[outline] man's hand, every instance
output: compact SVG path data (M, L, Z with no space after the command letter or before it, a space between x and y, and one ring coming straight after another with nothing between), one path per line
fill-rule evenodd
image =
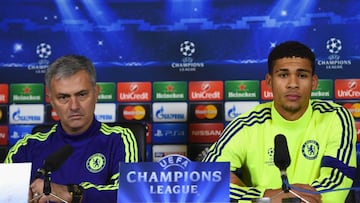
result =
M285 193L285 192L282 191L282 189L267 189L264 193L264 197L270 197L271 199L271 203L281 203L284 198L296 197L295 195L290 192ZM290 190L300 196L302 198L311 203L322 203L320 194L314 194L300 191L294 190ZM311 192L316 192L316 190L312 187L310 185L304 184L292 184L293 187L300 188L304 190L313 191Z
M31 183L29 193L29 202L44 203L48 201L61 203L65 201L67 202L71 202L72 198L68 190L66 185L62 185L54 183L51 183L51 194L47 195L43 194L44 180L39 178L38 178Z
M232 172L230 172L230 182L240 186L245 187L245 185L241 179Z

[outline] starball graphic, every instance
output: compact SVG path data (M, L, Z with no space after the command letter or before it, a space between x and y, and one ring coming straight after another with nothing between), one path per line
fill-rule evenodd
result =
M43 59L47 59L52 53L51 45L50 45L46 43L40 43L36 48L36 52L39 57L39 58Z
M34 73L40 74L45 73L46 69L50 63L48 59L52 54L52 48L50 44L43 42L41 42L41 43L37 45L35 51L36 51L36 55L39 57L39 61L38 62L29 64L27 68L29 69L27 70L32 70L36 72Z
M181 72L193 72L197 70L197 68L201 68L205 67L205 64L202 62L195 62L193 56L196 52L196 46L194 42L188 40L184 40L180 45L180 50L179 48L180 53L185 57L183 59L182 57L182 62L173 62L171 65L171 67L177 69Z
M318 65L326 68L327 69L333 70L338 69L343 69L347 66L350 66L352 62L351 60L347 59L341 59L340 54L344 46L341 40L337 38L333 37L332 37L326 41L326 48L330 55L329 55L327 60L318 60L317 63Z

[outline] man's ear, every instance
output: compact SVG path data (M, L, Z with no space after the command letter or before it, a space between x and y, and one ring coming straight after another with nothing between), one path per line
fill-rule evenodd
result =
M265 77L265 81L268 88L272 89L272 77L268 72Z
M315 73L312 77L312 90L316 90L318 87L318 77Z
M100 85L98 84L97 83L95 89L96 87L96 94L98 95L100 92Z
M49 91L46 91L46 97L48 98L49 102L51 105L52 107L53 105L51 94Z

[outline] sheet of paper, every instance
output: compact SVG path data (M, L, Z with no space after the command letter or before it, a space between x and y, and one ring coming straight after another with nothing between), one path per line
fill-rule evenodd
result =
M5 164L1 163L0 166L0 202L9 203L18 203L22 202L24 203L28 202L28 194L30 181L31 167L31 163L21 163Z

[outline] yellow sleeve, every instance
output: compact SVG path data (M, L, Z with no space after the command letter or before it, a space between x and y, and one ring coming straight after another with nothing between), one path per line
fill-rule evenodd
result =
M356 159L356 130L353 117L345 108L339 108L334 118L330 124L329 122L329 131L323 134L328 136L328 140L325 153L322 162L319 176L312 184L318 191L323 192L322 197L322 201L328 203L335 203L344 202L350 190L343 190L351 187L355 176L357 160Z

